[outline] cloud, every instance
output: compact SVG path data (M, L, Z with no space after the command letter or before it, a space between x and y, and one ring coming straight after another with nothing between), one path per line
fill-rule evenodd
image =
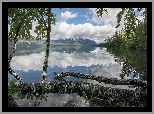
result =
M74 25L75 24L69 24L66 22L69 18L70 19L74 18L78 16L77 13L73 13L68 11L64 12L62 12L59 17L60 17L60 21L57 22L55 26L52 26L51 31L51 39L58 39L73 38L77 38L90 39L96 41L97 43L101 43L102 42L109 37L110 37L114 34L116 29L109 23L106 23L106 25L96 26L95 26L88 22L87 23ZM32 24L33 30L30 30L31 35L35 36L36 38L36 33L34 33L34 31L35 27L39 24L38 23L37 21L34 22L33 20ZM90 14L94 14L95 12L92 8L92 12L88 11L88 14L84 15L83 16L87 18L87 21L92 19L91 18L87 16ZM97 22L98 21L96 17L93 17L92 20ZM104 19L99 20L101 21ZM107 20L106 18L105 20Z
M87 13L86 15L83 15L83 17L88 18L89 17Z
M61 17L60 21L56 23L56 26L52 26L51 39L59 39L72 38L76 38L91 39L97 42L97 43L101 43L102 42L109 37L110 37L115 34L115 31L121 30L124 26L123 18L121 21L121 26L117 29L115 29L116 23L117 18L116 17L117 13L121 10L118 8L110 8L108 9L109 15L104 14L103 17L98 17L96 13L95 8L89 8L87 12L88 13L82 16L85 17L87 21L87 23L74 25L75 24L69 24L65 21L70 18L74 18L77 17L77 13L73 14L71 12L67 11L63 13L63 11L60 16ZM91 22L98 23L98 26L93 26ZM104 25L99 25L99 23L104 23ZM92 17L88 16L91 15L92 15Z
M75 25L73 24L69 24L65 22L59 22L55 25L57 26L52 26L51 39L57 39L74 38L78 38L89 39L98 40L102 40L102 41L108 37L113 35L115 31L115 28L110 25L94 26L90 23L80 24Z
M38 26L39 25L37 19L36 21L32 21L32 30L30 30L30 34L36 37L37 35L34 31L36 26Z
M59 39L74 38L74 39L76 38L80 38L93 40L97 42L97 43L101 43L102 42L109 37L112 37L110 36L114 35L116 29L110 24L98 26L95 26L90 23L80 24L75 25L74 23L72 24L68 24L68 23L64 21L59 21L61 22L57 22L55 26L52 25L51 30L50 36L52 37L49 37L53 40ZM36 36L36 33L34 33L35 26L38 25L37 21L32 23L33 28L34 29L29 32L33 35Z
M89 11L86 13L91 14L92 14L92 16L91 21L98 24L100 23L101 25L102 23L106 24L110 22L116 22L116 16L117 14L120 10L120 8L107 8L108 14L108 16L105 12L102 16L103 17L98 17L96 12L96 8L89 8Z
M91 8L87 9L89 10L86 15L83 16L88 20L86 21L93 22L99 25L102 24L106 25L110 25L111 24L114 28L117 24L117 16L116 18L117 14L121 11L121 8L107 8L108 14L108 16L105 12L102 16L103 17L98 17L95 10L97 9L95 8ZM136 18L140 20L141 20L145 17L143 17L143 12L145 11L144 7L139 13L137 10L137 8L133 8L136 13L137 11L137 16ZM116 31L118 31L122 29L123 27L124 29L124 16L126 15L127 11L127 9L124 13L124 15L122 17L119 28L116 29ZM90 20L89 16L90 17L88 14L91 14L88 12L91 12L92 16Z
M51 36L50 38L54 40L59 39L73 38L77 38L90 39L96 41L97 43L101 43L105 41L104 40L108 39L108 37L112 37L115 33L116 31L120 31L123 27L124 29L124 16L126 13L126 11L122 18L120 23L120 27L119 28L115 28L115 27L117 24L117 16L116 18L117 13L122 9L118 8L107 8L108 12L108 16L105 12L102 17L98 17L95 10L97 9L95 8L90 8L86 9L87 13L85 15L81 15L87 20L87 23L81 24L70 24L66 22L69 18L70 19L77 17L79 15L77 15L78 13L68 11L64 12L62 12L59 16L60 20L59 20L54 27L52 24L51 31ZM34 29L37 24L38 26L37 20L36 22L32 22L33 30L30 31L31 34L35 36L37 35L34 33ZM144 17L139 15L137 18L141 19ZM94 23L96 24L98 25L94 25Z
M71 12L67 11L63 13L63 11L60 16L61 16L61 21L65 21L70 18L74 18L77 17L77 13L72 14Z

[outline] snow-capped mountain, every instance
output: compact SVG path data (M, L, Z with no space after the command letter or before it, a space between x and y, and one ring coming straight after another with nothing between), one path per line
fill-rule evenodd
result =
M98 44L96 42L92 40L86 39L85 40L80 38L81 39L62 39L54 40L50 40L52 46L53 45L71 45L69 46L74 45L80 45L84 46L88 45L89 46L94 46ZM45 41L44 43L46 43Z

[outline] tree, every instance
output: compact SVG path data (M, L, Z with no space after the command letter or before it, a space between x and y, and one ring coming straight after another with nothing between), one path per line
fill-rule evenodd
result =
M125 11L127 11L127 14L124 16L128 17L123 21L127 21L128 26L126 27L131 28L132 28L136 22L134 22L138 19L135 17L135 13L133 8L121 8L121 11L117 14L116 18L117 16L117 24L116 28L118 28L120 26L120 22L122 18L122 16L123 16ZM105 11L107 15L108 13L107 9L103 8L96 8L96 12L98 16L98 17L102 17L102 16ZM145 17L146 19L147 17L147 8L145 8L145 12L144 10L143 14ZM139 9L137 9L139 13L143 8L138 8Z
M30 44L29 40L31 39L36 40L40 40L44 38L48 38L46 40L46 51L45 60L43 68L42 78L42 82L43 84L46 80L46 78L48 63L49 50L50 44L50 40L51 24L54 24L55 26L56 16L53 12L50 11L53 9L49 8L9 8L8 11L8 22L10 25L10 30L8 33L8 40L12 42L13 39L14 43L14 46L12 51L8 59L8 69L9 73L13 75L16 79L20 81L21 84L22 82L22 80L19 75L18 75L11 69L10 64L11 60L13 56L14 51L15 52L18 39L18 37L20 37L27 40ZM32 23L33 19L34 21L38 20L38 24L40 25L36 26L36 27L34 32L37 33L37 37L35 38L34 36L30 35L30 31L32 28ZM46 20L45 18L46 16Z
M135 15L134 9L132 8L121 8L121 10L117 15L117 26L114 28L118 28L120 26L120 22L122 17L124 15L124 23L125 27L123 30L116 35L112 36L115 38L113 40L109 41L107 45L110 46L116 45L117 46L124 46L128 48L142 49L146 49L147 47L147 9L146 7L143 13L143 20L138 20ZM99 17L103 15L103 14L105 11L108 15L107 9L102 8L98 8L97 7L96 12ZM137 8L137 11L139 12L144 8ZM128 12L125 15L124 14L125 11Z

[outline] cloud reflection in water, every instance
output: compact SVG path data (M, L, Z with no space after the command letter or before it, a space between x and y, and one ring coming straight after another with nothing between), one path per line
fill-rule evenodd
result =
M89 53L82 52L80 53L72 52L74 53L66 53L62 52L50 51L50 53L48 61L48 68L47 81L57 81L53 72L59 72L57 73L66 72L77 72L85 74L85 73L90 74L102 76L110 78L116 78L120 79L121 69L122 69L122 65L120 65L114 61L114 57L109 54L106 50L105 48L101 49L97 48ZM16 56L12 58L11 65L12 69L20 75L24 82L32 83L33 82L40 82L42 77L42 72L44 60L45 52L40 52L42 53L36 53L28 55ZM57 96L56 94L50 94L50 97L47 102L43 102L43 100L41 101L41 105L39 106L60 106L64 105L66 102L70 101L71 97L70 95L66 94L61 95ZM63 78L69 81L82 81L95 84L99 84L104 86L117 87L123 89L129 89L129 87L124 85L113 85L101 83L99 83L93 80L87 79L82 79L69 76ZM29 102L33 102L25 99L21 99L17 101L18 105L23 106L30 106ZM77 104L77 100L76 102L75 99L78 98L78 106L81 106L81 103L79 103L79 100L84 101L82 100L84 99L77 95L75 95L75 98L71 100L74 100ZM57 101L57 105L56 104L56 100L51 100L52 98L57 99L62 99L59 101ZM13 77L9 74L8 73L8 75L10 81ZM88 104L84 103L83 106L90 106L90 104Z

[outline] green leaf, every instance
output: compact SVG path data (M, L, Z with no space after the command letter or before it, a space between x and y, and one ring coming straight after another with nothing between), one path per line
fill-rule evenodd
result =
M38 20L38 23L41 25L38 25L34 31L36 34L37 32L36 40L40 40L44 38L46 38L46 36L44 32L45 28L46 29L48 22L48 20L43 18L46 17L44 16L48 17L48 8L9 8L8 11L8 22L10 25L10 32L8 34L8 39L11 43L15 38L16 34L17 26L19 23L22 23L22 30L19 35L18 37L21 37L29 41L27 42L30 43L29 40L30 39L34 39L35 37L30 34L30 30L32 30L32 20ZM56 19L56 16L53 12L50 14L53 14L52 20L51 24L52 22L55 26Z
M98 17L102 17L102 16L105 11L108 16L108 12L107 9L101 8L96 8L96 12L98 16Z

